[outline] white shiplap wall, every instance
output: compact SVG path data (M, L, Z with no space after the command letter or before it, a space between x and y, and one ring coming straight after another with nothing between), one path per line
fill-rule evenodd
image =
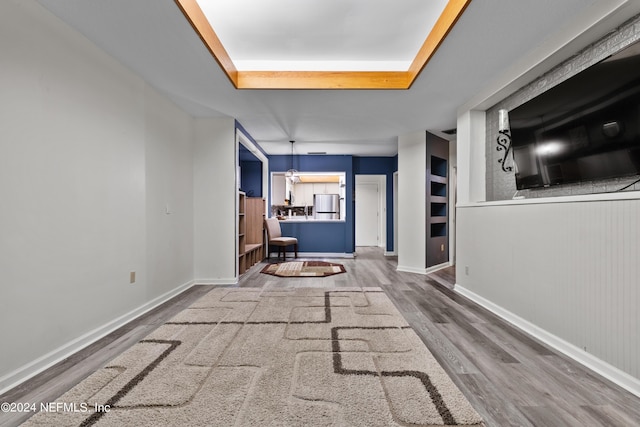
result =
M527 326L547 341L556 341L555 345L630 389L640 392L640 242L640 200L637 192L632 194L557 198L551 203L528 201L501 202L458 206L458 241L457 290L481 302L489 302L490 308Z

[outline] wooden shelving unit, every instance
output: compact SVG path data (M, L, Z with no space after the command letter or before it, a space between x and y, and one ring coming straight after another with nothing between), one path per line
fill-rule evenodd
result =
M239 223L238 268L239 274L243 274L247 269L264 259L265 253L264 223L265 211L265 202L263 198L257 197L254 198L248 197L243 192L239 192Z
M246 260L245 256L246 248L246 194L243 192L239 192L238 195L238 265L238 275L243 274L246 270Z
M449 149L448 141L427 132L427 164L426 201L427 205L426 230L427 234L426 245L426 268L448 262L448 216L449 212L448 199L449 192L448 187Z
M259 196L254 198L247 198L247 214L246 218L247 224L245 255L247 259L247 269L265 258L265 250L264 245L265 241L264 234L265 200Z

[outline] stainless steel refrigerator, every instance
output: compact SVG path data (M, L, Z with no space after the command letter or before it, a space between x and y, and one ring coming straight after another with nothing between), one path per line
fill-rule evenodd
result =
M339 194L314 194L314 200L313 215L315 219L321 219L325 220L330 219L340 219L340 198Z

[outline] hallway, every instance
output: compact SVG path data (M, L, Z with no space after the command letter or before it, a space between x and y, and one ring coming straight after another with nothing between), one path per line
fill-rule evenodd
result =
M259 273L266 263L259 263L242 275L238 286L263 288L381 286L386 293L485 421L487 426L586 426L613 425L618 426L637 425L640 418L640 399L527 336L487 311L454 292L455 269L448 268L426 276L396 271L396 258L384 257L380 248L359 248L354 259L330 260L343 264L348 272L324 278L280 278ZM211 286L196 285L184 293L0 397L1 402L50 402L138 341L210 290ZM0 414L0 425L16 426L30 414Z

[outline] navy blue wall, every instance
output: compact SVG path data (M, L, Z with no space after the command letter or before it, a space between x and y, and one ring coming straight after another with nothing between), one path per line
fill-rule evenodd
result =
M241 144L239 144L238 151L238 155L240 170L240 189L246 193L248 197L263 197L262 190L263 181L262 174L262 162L254 154ZM236 130L241 131L255 146L261 152L266 155L262 149L246 130L242 126L238 121L235 121Z
M300 252L320 252L351 253L355 252L355 215L354 200L355 174L385 175L387 191L387 251L393 251L394 238L393 197L393 174L397 171L398 157L354 157L350 155L295 155L293 161L293 167L300 172L344 172L346 177L345 205L346 207L345 222L327 223L299 223L282 221L281 225L284 235L293 235L299 238ZM262 192L261 162L254 162L242 151L240 155L241 181L242 188L248 195L256 197L266 197ZM267 155L237 120L235 127L243 132L269 160L269 188L271 188L270 176L272 172L283 172L291 168L291 155ZM242 148L256 160L255 156Z
M262 197L262 162L258 161L244 161L240 160L241 176L241 190L245 192L248 197Z
M314 252L351 253L355 252L354 218L353 201L354 181L352 156L348 155L295 155L293 167L300 172L344 172L346 177L346 184L345 199L346 213L345 222L327 223L293 223L281 222L282 234L299 237L299 252ZM269 157L269 181L272 172L284 172L291 168L291 155L274 155ZM268 186L271 188L271 181Z
M354 175L386 175L386 210L387 214L386 218L386 249L391 253L394 249L394 237L393 198L393 175L397 170L398 159L397 155L393 157L353 157L353 171ZM353 228L354 242L355 240L355 227Z

